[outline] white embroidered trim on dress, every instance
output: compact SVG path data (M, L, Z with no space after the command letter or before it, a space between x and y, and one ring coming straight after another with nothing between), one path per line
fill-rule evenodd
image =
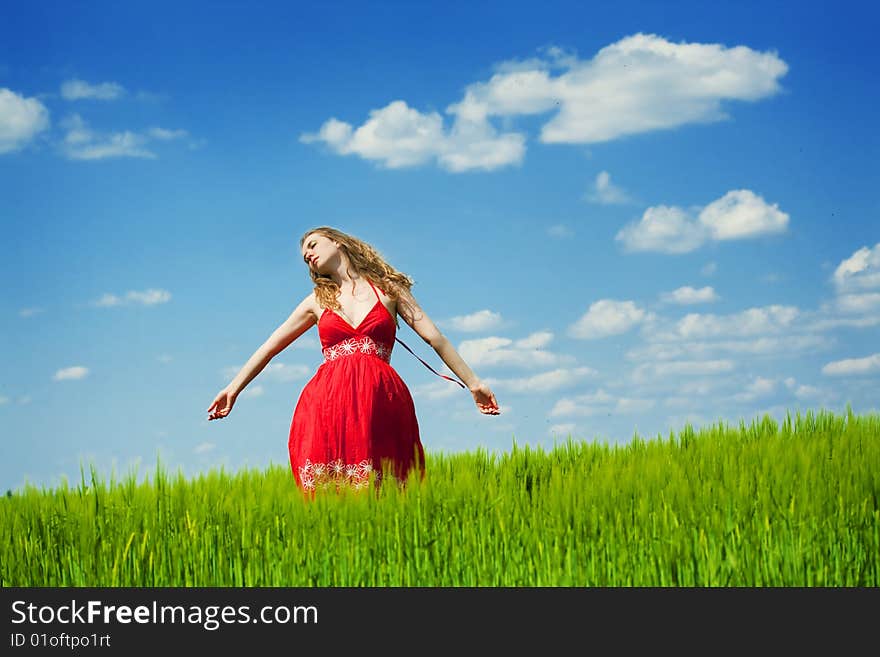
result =
M303 466L299 468L300 480L305 490L326 489L331 487L350 486L357 490L366 487L369 483L370 475L373 471L372 463L366 459L356 464L346 464L340 459L327 463L312 463L308 458ZM376 478L380 478L380 473L376 472Z
M357 353L370 354L375 355L387 362L390 362L391 353L391 349L376 342L367 336L356 338L349 338L323 350L323 354L326 361L331 361L343 356L348 356Z

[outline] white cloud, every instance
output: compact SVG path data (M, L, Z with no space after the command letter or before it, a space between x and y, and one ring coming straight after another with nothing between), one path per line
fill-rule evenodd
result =
M738 401L746 402L753 401L759 398L764 398L769 396L775 392L777 385L777 380L766 378L758 376L753 379L745 388L743 392L736 395L734 398Z
M843 294L837 297L837 307L841 312L856 313L867 313L876 310L880 310L880 292L876 293L865 293Z
M442 117L438 113L422 114L402 101L394 101L384 108L370 112L370 119L355 131L349 124L333 119L325 123L318 135L304 137L304 141L323 140L342 154L356 153L364 158L383 161L389 168L410 166L423 163L437 154L439 144L443 141Z
M573 361L571 357L559 355L541 349L552 338L552 334L545 332L538 332L518 341L495 336L479 339L463 341L459 346L458 350L463 359L474 367L495 366L511 366L531 368L548 367L567 364Z
M491 170L504 166L521 162L524 154L524 136L514 133L500 134L486 121L458 121L448 134L444 130L442 117L436 112L424 114L410 107L403 101L397 100L380 109L370 111L370 118L356 130L348 123L332 118L325 122L317 133L303 134L299 140L305 143L323 142L339 155L357 155L365 159L376 161L387 168L399 168L419 165L435 161L450 172L461 172L476 169Z
M171 295L167 290L151 289L142 292L134 291L130 291L126 293L126 299L133 303L144 305L155 305L161 303L166 303L171 299Z
M613 397L601 389L593 393L558 400L549 413L549 417L572 416L588 417L602 414L629 415L642 413L654 408L656 404L655 400L641 398Z
M489 330L500 327L502 321L501 314L485 309L468 315L454 317L449 320L449 323L453 329L464 332L476 332Z
M152 138L163 141L168 141L185 138L190 135L187 131L182 129L167 129L159 127L153 127L148 130L147 133Z
M551 117L542 126L540 138L543 143L585 144L606 141L633 134L726 119L720 103L730 100L754 101L778 92L778 81L787 71L787 66L774 52L760 53L743 46L728 48L719 44L675 44L655 35L634 34L600 50L592 60L582 60L557 48L546 49L544 57L498 64L490 80L469 85L462 99L445 108L454 121L447 131L438 112L424 113L409 107L404 100L395 100L384 107L370 111L368 120L358 128L336 118L326 120L317 133L303 134L299 139L306 143L323 142L339 155L354 154L391 168L412 166L434 161L449 171L490 170L522 162L525 151L525 135L515 132L499 133L489 120L494 117L508 118L549 113Z
M260 397L265 394L265 390L263 386L259 385L252 384L246 387L241 393L243 397L254 398Z
M711 238L718 241L750 238L770 234L784 232L788 226L789 215L779 210L777 204L768 205L761 197L748 190L732 190L723 197L711 203L700 212L699 219L700 223L708 228Z
M280 362L270 362L262 372L263 381L274 381L285 383L304 379L312 373L312 369L307 366L299 364L288 364Z
M568 336L580 339L595 339L624 333L640 323L650 319L650 315L631 301L618 301L606 299L592 303L587 312L568 329Z
M880 324L880 316L868 316L866 317L832 318L818 319L808 326L809 330L820 331L825 331L843 327L852 328L866 328L875 326Z
M794 393L795 397L802 400L807 399L814 399L824 395L823 391L815 387L806 385L800 385L793 377L789 377L784 380L786 387Z
M608 411L616 401L616 398L599 388L596 392L572 397L567 397L559 399L548 413L549 417L570 416L589 416Z
M690 313L676 323L674 336L684 339L694 339L715 338L727 336L747 336L779 332L790 327L799 316L799 310L794 306L771 305L771 306L751 308L739 313L727 315L702 314Z
M63 153L70 159L77 160L98 160L116 157L131 157L151 159L157 158L154 153L145 148L148 138L142 135L128 131L108 134L99 134L92 131L81 117L75 114L67 118L62 125L67 131L62 144Z
M835 270L832 279L837 288L841 292L852 290L862 290L880 287L880 242L872 248L862 247L851 256L841 262Z
M589 62L573 62L568 71L557 79L553 91L560 104L559 112L543 128L541 138L543 142L590 143L606 141L626 135L674 127L693 122L702 123L725 119L720 103L725 100L753 101L777 93L779 80L787 71L787 65L774 53L760 53L742 46L727 48L718 44L672 43L656 35L636 34L604 48Z
M615 405L614 410L614 414L625 415L642 413L652 409L656 404L655 400L635 398L620 398Z
M487 379L487 383L495 389L506 390L516 393L539 393L551 391L571 386L586 377L596 374L594 369L587 367L579 367L570 369L560 368L529 377L513 379Z
M704 397L714 393L720 388L725 387L725 380L716 379L703 379L680 381L676 386L676 392L692 397L697 396ZM713 371L710 375L715 373Z
M734 361L725 359L697 361L670 361L654 363L646 363L638 366L633 373L633 380L639 383L643 383L659 379L677 376L701 376L721 374L732 371L735 367Z
M216 449L216 444L208 442L203 442L196 446L192 451L196 454L206 454Z
M459 387L445 381L437 381L435 382L420 384L412 386L412 393L415 398L425 398L429 400L440 400L447 399L458 396L462 391Z
M515 344L516 348L523 349L540 349L551 343L554 337L553 333L548 331L538 331L522 339L516 341Z
M66 100L92 99L101 100L114 100L120 98L125 92L124 88L120 85L113 82L109 82L93 85L78 79L73 79L64 82L61 87L61 96Z
M626 355L627 360L639 362L644 361L676 360L684 358L703 359L718 353L730 353L744 355L769 355L790 354L827 349L833 345L833 340L823 336L813 335L787 335L778 337L761 337L755 338L711 341L667 342L657 342L628 351Z
M573 423L562 423L558 424L554 424L549 427L548 432L552 437L554 435L559 436L566 436L573 435L576 430L576 425Z
M13 92L6 88L0 88L0 154L12 152L20 150L38 134L49 127L50 122L48 109L36 98L26 98Z
M797 398L802 400L819 398L824 394L821 390L815 387L806 385L800 385L795 389L794 393Z
M701 274L705 276L712 276L717 270L717 264L714 262L709 262L701 268Z
M711 286L706 286L702 288L696 289L690 286L683 286L671 292L662 294L661 298L664 302L685 305L714 302L720 299Z
M615 236L616 241L622 242L624 249L629 252L642 252L646 251L675 254L692 252L708 241L718 241L753 238L762 235L784 232L788 224L789 216L778 209L776 204L769 205L759 196L749 190L733 190L706 206L694 217L686 210L678 207L661 205L648 208L640 220L626 225Z
M41 308L24 308L19 311L19 316L25 318L31 317L38 314L45 312L45 310Z
M698 249L707 239L705 227L689 217L686 211L680 208L660 205L648 208L638 222L628 224L617 233L615 240L623 243L625 250L630 252L651 251L672 254L687 253Z
M866 357L840 360L831 362L822 367L822 373L831 376L839 376L869 374L880 372L880 352Z
M55 372L52 379L56 381L69 380L78 380L83 378L89 374L89 368L82 366L75 366L67 368L61 369Z
M469 121L458 118L439 155L438 161L443 168L454 173L476 170L491 171L505 166L518 165L523 161L525 153L525 135L511 132L501 134L487 121Z
M606 171L601 171L594 182L593 188L587 195L587 199L593 202L606 205L619 204L625 204L631 202L628 196L623 190L612 183L610 174Z
M166 303L171 300L171 295L169 291L158 289L150 289L143 291L128 291L123 298L107 292L91 304L98 307L111 307L125 305L141 305L148 306Z
M99 307L110 307L117 306L122 304L122 299L114 294L106 293L98 299L94 301L92 305Z

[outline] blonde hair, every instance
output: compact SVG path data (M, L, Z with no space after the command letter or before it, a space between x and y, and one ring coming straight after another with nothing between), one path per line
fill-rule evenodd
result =
M306 231L300 240L300 249L309 235L319 234L338 243L340 249L347 257L350 264L358 274L367 279L382 290L385 294L396 301L400 299L400 291L409 291L414 283L412 278L392 267L374 247L358 238L328 226L322 226ZM321 308L341 309L338 299L340 289L330 276L321 274L310 268L310 276L315 285L314 290L319 304ZM349 276L353 273L349 270Z

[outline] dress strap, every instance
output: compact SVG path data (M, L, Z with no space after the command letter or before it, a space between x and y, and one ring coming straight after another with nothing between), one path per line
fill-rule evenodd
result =
M467 387L461 382L438 372L426 362L413 352L411 348L406 345L403 341L396 337L395 340L401 344L405 348L423 364L428 369L438 376L457 384L464 389ZM368 279L367 279L378 299L381 304L381 298L372 282Z
M449 377L438 372L433 368L426 362L417 355L400 339L395 337L395 340L402 345L426 367L435 374L440 377L457 384L464 389L467 387L461 382L455 379Z
M378 293L375 286L373 284L369 279L367 279L374 292L376 295L377 299L381 302L381 298Z

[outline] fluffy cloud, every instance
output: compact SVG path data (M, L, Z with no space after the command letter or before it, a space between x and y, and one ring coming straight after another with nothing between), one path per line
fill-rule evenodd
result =
M560 368L529 377L514 379L487 379L489 385L500 390L506 390L516 393L539 393L552 391L571 386L586 377L596 374L596 371L588 367L581 367L572 369Z
M166 142L180 139L190 136L186 130L175 130L152 126L145 134L128 131L112 133L100 133L92 130L77 113L68 117L62 122L62 126L66 131L61 147L64 155L71 160L101 160L109 158L128 157L154 159L158 156L147 147L151 141L161 141Z
M655 400L639 398L615 397L600 389L593 393L558 400L549 413L549 417L580 416L584 417L602 414L629 415L641 413L651 409L656 405Z
M655 35L635 34L601 49L592 60L582 60L557 48L548 48L542 57L520 62L503 62L489 80L468 85L462 99L445 108L453 123L447 130L439 112L423 113L399 99L369 113L367 121L357 128L336 118L327 119L317 132L304 134L299 138L305 143L323 142L339 155L357 155L390 168L413 166L433 161L449 171L489 170L520 163L525 155L525 135L517 132L499 133L489 120L550 113L539 134L543 143L583 144L607 141L632 134L726 119L721 103L729 100L753 101L775 94L779 89L778 81L787 71L787 65L773 52L760 53L743 46L728 48L719 44L673 43Z
M61 369L55 372L52 379L56 381L71 380L78 380L87 376L89 372L89 368L82 366L75 366L67 368Z
M706 286L700 289L696 289L690 286L683 286L671 292L662 294L661 298L664 302L682 305L689 305L717 301L719 298L711 286Z
M737 401L748 402L753 401L759 398L765 398L771 395L775 392L777 385L777 380L766 378L758 376L753 379L750 383L746 385L745 390L741 393L734 396Z
M852 375L871 374L880 372L880 352L866 357L840 360L831 362L825 365L822 369L823 374L831 376L843 376Z
M91 130L79 115L72 115L63 122L66 132L62 146L63 153L70 159L79 160L97 160L116 157L156 158L155 154L144 147L147 141L146 137L129 131L107 134L98 134Z
M122 297L107 293L91 304L98 307L111 307L123 305L143 305L148 306L166 303L171 300L171 295L169 291L158 289L150 289L143 291L129 291Z
M566 397L558 400L554 405L548 415L552 417L580 415L585 416L594 415L614 403L615 398L602 389L599 389L595 392L572 397Z
M644 383L660 379L667 379L672 377L685 376L691 377L713 375L730 372L736 367L732 360L720 359L722 360L694 361L672 361L642 364L633 371L633 380L639 383Z
M0 154L17 151L21 149L38 134L49 127L49 113L46 107L36 98L26 98L13 92L6 88L0 88Z
M748 190L729 191L724 197L709 204L699 213L699 222L707 228L711 239L718 241L750 238L764 235L785 232L790 216L779 210L776 204L769 205L759 196Z
M61 96L66 100L79 100L84 99L107 100L114 100L120 98L125 92L124 88L120 85L116 83L110 82L93 85L78 79L73 79L64 82L61 87Z
M299 140L305 143L323 142L340 155L354 154L366 159L375 161L388 168L401 168L419 165L435 160L448 171L459 172L475 169L491 170L503 166L521 162L524 154L524 136L513 133L500 134L486 121L458 121L449 133L444 130L442 117L436 112L425 114L411 108L403 101L393 101L383 108L371 111L369 119L357 129L345 122L332 118L325 122L317 133L303 134Z
M168 141L185 138L189 135L188 131L181 129L172 130L159 127L153 127L148 130L147 133L151 138L163 141Z
M643 322L649 320L652 316L631 301L619 301L604 299L591 304L587 312L568 329L568 336L580 339L595 339L623 333Z
M668 360L693 359L704 359L719 353L728 353L740 355L787 355L826 349L833 345L833 340L824 336L812 335L786 335L778 337L760 337L749 339L734 339L711 341L698 341L658 342L628 351L626 355L627 360L638 362Z
M673 206L655 206L647 209L640 220L628 224L618 232L615 239L623 244L625 250L630 252L649 251L671 254L687 253L695 250L708 241L720 241L752 238L764 235L785 232L790 217L780 210L776 204L767 204L763 198L748 190L733 190L701 209L695 218L685 209Z
M837 297L837 307L840 311L850 313L868 313L876 310L880 310L880 293L874 292L875 293L851 294L843 294Z
M549 367L566 364L574 360L569 357L554 354L543 349L552 339L552 334L547 332L539 332L517 341L507 338L493 336L481 339L463 341L459 346L458 350L464 360L474 367L495 366L510 366L530 368Z
M593 188L587 195L587 199L592 202L606 205L623 204L630 202L628 195L623 190L612 183L610 175L607 171L602 171L598 175L594 183Z
M751 308L741 312L728 315L690 313L676 323L672 334L658 334L657 338L661 340L680 339L693 340L731 336L747 336L777 333L791 326L800 314L799 310L792 306L772 305L770 306Z
M484 331L498 328L502 322L501 314L485 309L468 315L454 317L449 320L449 324L453 329L464 332L473 332Z
M851 256L841 262L835 270L832 279L839 292L877 288L880 287L880 242L872 248L864 247L859 249Z

